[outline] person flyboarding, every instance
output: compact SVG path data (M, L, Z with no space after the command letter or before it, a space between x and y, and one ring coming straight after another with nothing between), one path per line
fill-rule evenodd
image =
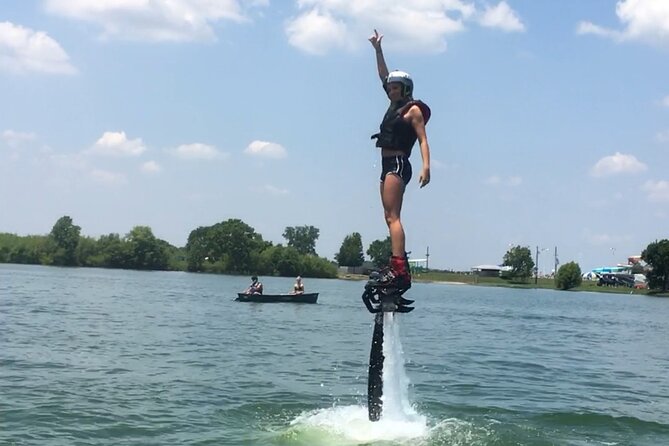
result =
M420 189L430 183L430 150L425 128L431 114L430 108L422 101L413 99L414 84L411 76L402 70L388 71L381 46L383 35L374 30L374 34L369 39L375 51L378 73L384 90L391 103L384 116L380 126L380 132L371 137L376 140L376 147L381 148L382 168L380 179L380 192L385 220L389 230L392 251L389 264L386 268L372 274L368 283L368 288L392 287L401 295L411 287L411 276L405 246L405 233L400 217L405 189L412 176L412 168L409 158L415 142L419 142L422 164L419 179Z
M369 40L375 50L378 74L390 103L381 123L379 132L372 136L381 150L382 166L380 181L380 194L391 242L391 256L388 266L371 274L361 298L369 312L376 313L370 355L368 374L368 415L370 421L379 421L383 410L383 373L384 359L383 348L385 315L392 321L393 313L407 313L413 310L412 301L401 297L411 286L411 277L405 245L405 235L400 216L405 189L412 176L412 167L409 159L414 144L419 142L422 161L419 182L421 188L430 183L430 152L425 127L431 115L430 109L423 101L413 99L413 80L407 72L397 70L389 72L383 54L381 43L383 36L376 29Z

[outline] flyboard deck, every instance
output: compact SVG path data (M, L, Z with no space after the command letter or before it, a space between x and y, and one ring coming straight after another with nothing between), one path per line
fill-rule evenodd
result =
M374 325L370 354L368 373L368 415L370 421L378 421L381 417L382 412L383 380L383 371L384 359L383 351L384 329L384 313L391 312L407 313L413 310L409 305L414 301L405 299L401 296L406 290L401 290L394 288L386 288L367 285L362 296L363 301L370 312L375 314Z

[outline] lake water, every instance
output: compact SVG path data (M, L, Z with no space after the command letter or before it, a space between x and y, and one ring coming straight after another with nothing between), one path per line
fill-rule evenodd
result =
M235 293L248 285L250 278L198 274L0 265L0 445L435 445L669 445L669 299L624 295L510 289L441 284L415 284L406 296L416 300L416 311L395 316L411 413L404 418L369 423L366 408L367 367L373 319L361 303L362 282L305 279L307 290L320 292L318 305L234 303ZM288 291L294 281L283 278L262 278L267 293Z

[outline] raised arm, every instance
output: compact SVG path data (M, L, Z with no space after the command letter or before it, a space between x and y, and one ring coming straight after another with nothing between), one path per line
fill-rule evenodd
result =
M377 67L379 76L382 82L386 82L385 81L389 73L383 54L381 46L381 41L384 35L377 33L379 32L375 29L373 35L368 39L371 43L375 51L376 55Z

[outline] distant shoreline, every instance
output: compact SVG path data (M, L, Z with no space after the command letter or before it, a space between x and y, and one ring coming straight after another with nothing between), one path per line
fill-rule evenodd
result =
M425 273L417 273L413 275L413 283L437 283L457 285L467 285L510 288L525 289L551 289L556 290L553 278L539 278L536 285L532 277L527 283L520 283L512 282L496 277L482 277L471 274L439 272L429 272ZM622 294L638 296L661 297L669 297L669 293L653 293L646 289L637 289L625 287L616 287L598 286L596 281L584 280L580 286L566 291L607 293ZM337 278L343 280L362 281L367 280L369 276L358 274L339 274Z
M539 278L536 285L533 278L524 283L517 283L494 277L481 277L471 274L444 272L433 271L425 273L413 273L413 283L428 283L458 285L466 285L523 289L549 289L556 290L553 278ZM598 286L596 281L584 280L580 286L566 291L607 293L654 297L669 298L669 293L653 292L646 289L636 289L625 287L618 287ZM366 281L369 276L360 274L340 274L335 279L353 281ZM7 265L42 266L60 268L55 266L14 263L1 263ZM197 272L193 274L203 274L240 275L235 274ZM111 269L97 267L64 267L68 268L88 268ZM129 271L146 271L148 270L119 269ZM179 270L171 270L165 272L186 272Z

